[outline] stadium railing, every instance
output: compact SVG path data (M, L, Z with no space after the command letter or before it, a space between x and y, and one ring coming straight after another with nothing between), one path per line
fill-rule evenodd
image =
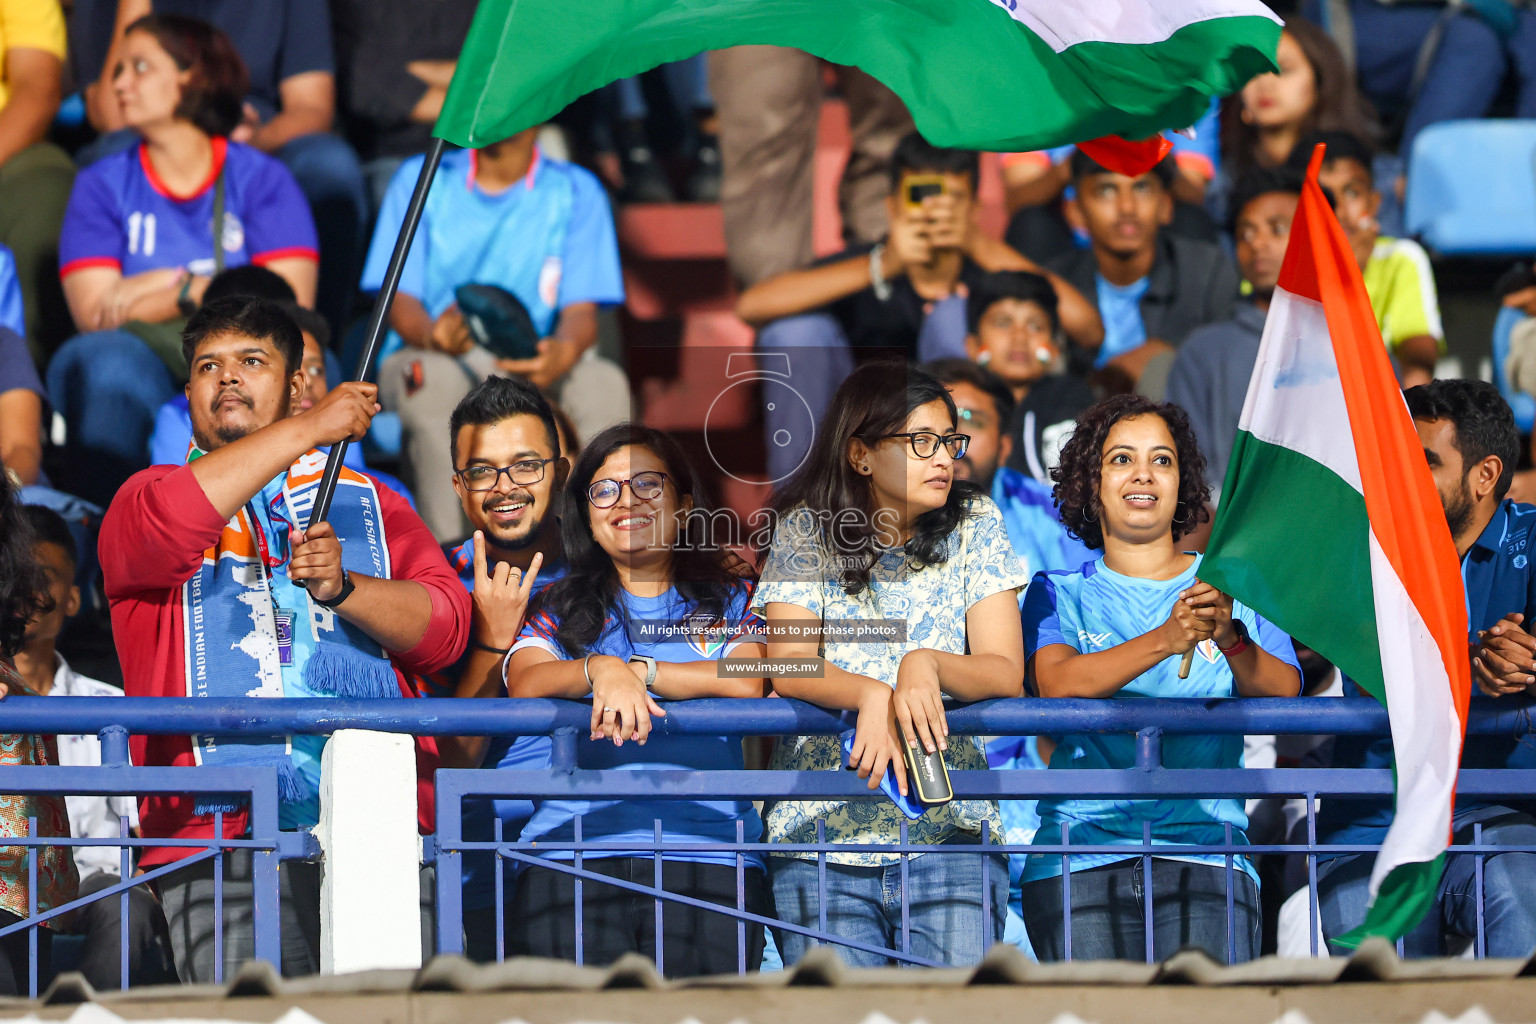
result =
M664 905L688 903L737 920L737 969L747 971L745 928L752 921L832 945L860 946L834 933L757 916L745 910L741 875L747 853L791 853L786 845L740 842L687 846L736 854L738 866L737 906L703 904L661 887L659 865L666 854L684 848L657 842L646 851L658 864L656 885L622 882L587 871L581 862L604 854L603 842L527 843L500 834L478 841L462 835L467 799L690 800L887 799L850 772L589 770L578 767L578 749L591 720L588 704L546 700L188 700L109 698L54 700L19 698L5 701L5 732L67 734L100 731L104 766L11 768L0 785L5 793L110 794L182 793L249 801L251 824L246 837L222 840L4 838L0 844L28 848L28 869L35 879L35 847L107 845L129 848L174 845L195 849L194 858L219 860L231 849L254 851L255 956L279 964L278 860L321 856L311 835L280 831L274 768L137 767L127 764L128 734L235 736L329 734L344 730L417 735L551 736L553 754L549 770L438 770L436 777L436 834L424 847L427 860L436 862L436 952L463 951L462 872L464 855L488 851L496 856L496 934L499 959L505 899L516 866L532 863L638 893L655 901L658 939ZM1265 699L999 700L952 708L948 718L951 737L1120 733L1136 737L1136 763L1128 769L954 771L950 775L957 799L1029 800L1053 797L1164 799L1287 797L1306 801L1307 842L1249 846L1229 834L1222 844L1176 847L1151 845L1099 847L1043 840L1027 845L912 845L860 848L899 856L904 866L912 855L1121 853L1133 858L1195 853L1221 857L1227 866L1229 930L1236 857L1294 853L1307 859L1312 955L1318 955L1317 854L1374 848L1323 846L1316 842L1315 814L1319 798L1392 795L1391 770L1328 768L1220 769L1167 768L1162 764L1162 739L1180 735L1388 735L1386 710L1366 698ZM676 701L652 727L658 735L756 736L835 735L849 728L839 715L791 699ZM1536 769L1463 770L1457 792L1464 797L1517 797L1536 792ZM1468 738L1531 733L1530 701L1510 699L1508 704L1472 710ZM126 900L125 889L191 863L182 860L91 896ZM35 927L85 902L80 900L0 929L0 937ZM930 964L913 953L906 928L896 948L877 951L899 963ZM1484 846L1480 838L1451 850L1478 856L1536 848ZM850 847L820 842L792 849L819 860ZM1471 953L1484 954L1481 870L1477 872L1478 931ZM569 850L574 859L554 862L537 854ZM38 986L35 935L29 991ZM1070 944L1070 896L1067 892L1066 925ZM415 792L392 795L415 803ZM1149 931L1144 955L1154 956ZM983 948L995 940L985 928Z

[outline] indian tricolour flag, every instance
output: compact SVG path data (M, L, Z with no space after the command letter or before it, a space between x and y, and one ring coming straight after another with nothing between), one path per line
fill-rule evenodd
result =
M770 44L800 49L838 64L860 67L903 98L923 135L934 145L996 150L1030 150L1111 135L1140 139L1191 125L1205 112L1211 96L1229 95L1257 73L1272 70L1281 26L1261 0L598 0L481 0L461 55L435 133L462 146L484 146L548 119L572 100L604 84L705 51L746 44Z
M1393 374L1353 253L1316 180L1323 150L1319 147L1306 180L1250 385L1201 578L1249 605L1328 659L1387 707L1396 762L1396 813L1370 878L1373 900L1364 925L1345 939L1350 945L1369 934L1399 937L1416 926L1433 899L1451 830L1452 806L1470 693L1467 616L1457 554L1419 440Z

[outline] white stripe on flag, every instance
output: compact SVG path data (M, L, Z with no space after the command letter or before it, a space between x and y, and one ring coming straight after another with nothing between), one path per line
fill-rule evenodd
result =
M1074 45L1086 42L1101 42L1143 45L1163 42L1179 30L1193 23L1227 17L1257 16L1280 22L1268 7L1257 0L1134 0L1128 3L1109 0L991 0L1059 53Z

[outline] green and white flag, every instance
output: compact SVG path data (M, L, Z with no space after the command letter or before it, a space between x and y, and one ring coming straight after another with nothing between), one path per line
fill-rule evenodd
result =
M1033 150L1110 135L1139 139L1191 125L1206 111L1211 97L1234 93L1253 75L1273 70L1281 24L1260 0L609 0L596 4L566 0L480 0L435 133L462 146L482 147L546 120L576 98L610 82L706 51L749 43L794 47L838 64L856 66L890 87L908 106L920 131L934 145L989 150Z

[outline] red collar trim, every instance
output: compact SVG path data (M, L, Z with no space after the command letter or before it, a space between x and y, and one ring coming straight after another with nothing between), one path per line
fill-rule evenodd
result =
M141 143L138 151L141 167L151 187L159 194L174 201L182 202L194 199L210 189L222 171L227 155L228 140L222 136L215 136L211 139L212 153L212 161L209 173L206 179L189 194L179 195L172 191L158 175L149 157L146 144Z
M533 150L529 168L523 180L523 185L526 190L532 191L535 186L537 174L541 165L542 157L540 148L536 145ZM478 149L470 149L469 154L469 167L465 183L466 190L473 191L477 185L478 173Z

